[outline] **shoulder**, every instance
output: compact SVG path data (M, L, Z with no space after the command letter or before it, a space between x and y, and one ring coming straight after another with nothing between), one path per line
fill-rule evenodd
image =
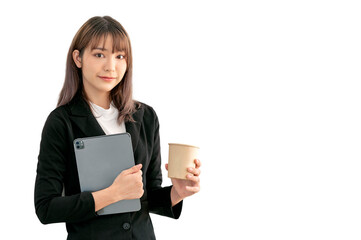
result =
M136 106L137 110L143 112L143 121L147 122L158 123L158 117L156 112L153 107L143 102L137 101L135 101Z
M49 114L45 122L43 131L52 131L59 132L63 131L67 128L69 120L69 116L66 105L64 105L56 108L52 111Z
M134 102L136 103L137 106L138 104L137 109L141 110L139 109L142 109L143 110L145 115L156 115L156 113L153 107L143 102L138 101Z
M61 105L63 106L56 107L53 111L52 110L48 116L47 121L50 121L63 119L63 120L67 119L69 115L68 113L67 106L65 105Z

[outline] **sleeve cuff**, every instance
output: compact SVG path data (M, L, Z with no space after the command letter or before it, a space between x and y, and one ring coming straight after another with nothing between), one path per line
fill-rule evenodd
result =
M99 215L95 212L95 202L93 196L91 192L82 192L80 195L80 197L83 201L86 206L87 204L88 213L86 218L90 218L90 219L95 217Z
M150 208L150 212L156 214L169 217L172 218L177 219L180 217L182 209L183 201L179 202L178 204L173 207L172 208L171 195L171 190L172 186L168 186L168 187L161 188L148 193L148 200Z
M180 217L183 205L183 200L179 202L179 203L172 207L172 215L174 216L171 216L175 219L178 219Z

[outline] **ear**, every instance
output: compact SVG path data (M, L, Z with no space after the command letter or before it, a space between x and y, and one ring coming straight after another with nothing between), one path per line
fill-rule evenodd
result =
M79 50L74 50L72 54L73 59L77 67L80 68L82 67L81 60L83 59L81 59Z

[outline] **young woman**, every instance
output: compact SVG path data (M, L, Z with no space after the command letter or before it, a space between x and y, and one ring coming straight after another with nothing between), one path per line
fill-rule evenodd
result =
M199 191L200 160L195 159L195 168L188 169L188 180L172 179L172 186L162 188L161 159L158 117L152 107L132 99L132 57L130 39L121 24L109 16L90 18L77 32L71 44L67 58L65 82L61 91L57 108L50 113L44 125L39 153L35 189L35 203L36 213L42 224L65 222L68 233L68 239L155 239L153 228L149 213L154 213L178 219L181 212L183 199ZM94 192L81 192L72 141L77 138L128 132L131 136L136 166L119 173L110 187ZM119 200L141 198L141 211L135 212L98 216L95 212Z

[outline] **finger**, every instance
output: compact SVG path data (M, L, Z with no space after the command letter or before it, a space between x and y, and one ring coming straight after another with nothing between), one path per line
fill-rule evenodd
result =
M166 162L165 167L168 172L168 164Z
M198 186L193 186L195 187L190 186L186 186L186 190L190 192L196 193L200 191L200 187Z
M195 159L194 162L196 164L196 168L200 168L201 166L201 161L199 159Z
M140 164L133 166L133 167L123 171L125 174L132 174L137 172L142 168L142 164Z
M191 168L191 167L187 169L188 172L194 174L195 176L199 176L201 172L201 170L197 168Z
M143 171L141 170L139 170L137 171L131 174L136 175L137 175L141 177L143 175Z
M188 175L186 176L188 180L192 181L196 183L199 183L200 182L200 178L198 176L194 176L190 174L186 174Z
M138 170L138 172L127 175L133 178L133 179L138 181L142 181L143 177L140 170L139 172Z

